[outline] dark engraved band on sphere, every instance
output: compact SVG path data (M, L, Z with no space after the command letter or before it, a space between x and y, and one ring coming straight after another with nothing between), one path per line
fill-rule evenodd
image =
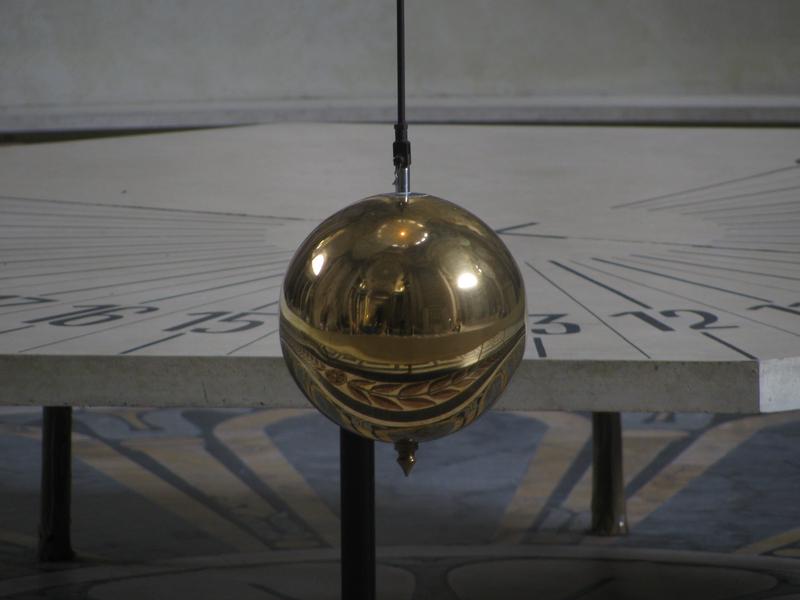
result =
M281 325L281 341L294 355L303 354L305 359L300 363L312 366L317 384L351 410L365 416L387 421L416 421L432 419L454 410L467 399L476 395L497 370L503 361L519 343L525 332L522 328L498 350L467 369L443 369L416 375L411 381L403 381L380 372L368 373L362 370L355 372L348 369L346 365L335 364L323 360L312 341L295 331L284 321ZM347 389L348 393L342 393L340 389Z
M442 435L443 422L452 419L459 425L454 430L464 426L493 404L505 388L512 374L521 360L524 350L525 327L520 328L515 335L493 353L467 369L444 369L417 376L411 383L403 383L380 372L369 375L361 371L355 374L342 365L333 365L323 360L313 342L282 320L281 325L281 341L290 371L295 380L316 407L340 426L345 417L354 418L363 424L353 432L359 433L366 421L374 425L368 429L380 440L395 441L408 437L412 428L416 439L423 440ZM424 432L422 427L435 425L435 436ZM477 410L467 411L474 402ZM473 413L469 419L465 419L466 413Z

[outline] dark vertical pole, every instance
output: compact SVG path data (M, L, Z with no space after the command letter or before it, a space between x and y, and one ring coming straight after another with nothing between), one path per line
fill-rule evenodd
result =
M375 509L374 442L342 429L340 434L341 520L341 560L342 600L374 600L376 593Z
M622 434L621 417L619 412L595 412L593 416L593 470L592 513L592 533L599 535L625 535L628 531L624 491Z
M72 407L43 407L41 497L38 556L41 561L65 561L71 559L75 556L71 546L70 527L71 495L71 445Z

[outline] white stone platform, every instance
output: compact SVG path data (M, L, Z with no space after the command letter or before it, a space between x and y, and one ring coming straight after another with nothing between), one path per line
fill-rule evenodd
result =
M413 189L451 199L476 213L500 233L516 257L526 280L530 331L525 360L499 408L636 411L768 412L800 408L800 165L800 129L748 129L463 126L412 126ZM322 218L352 201L391 189L391 126L284 124L0 148L0 404L271 406L301 406L304 402L283 366L277 336L277 302L282 273L296 246Z

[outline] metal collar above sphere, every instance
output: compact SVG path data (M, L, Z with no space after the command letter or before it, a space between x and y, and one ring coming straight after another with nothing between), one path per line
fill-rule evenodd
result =
M459 429L483 412L499 395L522 356L525 334L525 296L522 278L512 256L497 235L478 218L451 202L425 194L387 194L370 197L347 207L325 220L302 242L288 268L281 296L281 344L291 372L312 403L339 425L367 437L387 441L432 439Z

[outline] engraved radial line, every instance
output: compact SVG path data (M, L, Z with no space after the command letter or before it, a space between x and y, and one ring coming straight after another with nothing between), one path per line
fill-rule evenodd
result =
M257 257L261 258L272 255L289 253L291 251L276 251L272 252L257 253L219 257L199 258L185 259L173 261L163 261L147 263L118 264L85 269L56 271L40 273L26 273L22 275L13 275L0 277L0 280L20 279L82 273L123 270L141 268L153 266L160 266L180 264L190 262L224 262L233 261L244 258L253 258Z
M145 321L186 311L228 300L271 289L275 287L266 287L245 292L231 296L219 299L215 299L207 302L166 312L157 312L151 316L135 320L122 323L101 329L60 339L24 349L18 352L23 353L33 350L58 344L64 342L85 337L131 325L137 325Z
M742 243L776 245L797 245L800 239L793 231L789 230L789 233L782 233L773 229L765 230L753 230L747 227L741 227L736 229L725 228L722 232L721 239L716 239L712 242L727 243ZM788 238L786 239L777 239L779 238Z
M679 281L690 284L727 293L738 296L765 302L772 302L771 300L742 293L731 290L678 277L624 264L595 257L592 260L628 269L647 273L668 279Z
M253 340L246 343L226 353L227 356L233 355L236 352L272 335L279 330L275 329L265 334L258 337Z
M570 236L518 233L510 232L501 235L513 236L561 239L582 240L608 242L615 242L627 244L634 244L653 245L698 248L707 248L727 250L739 250L757 252L770 252L792 254L800 253L794 251L788 250L757 248L742 248L719 246L708 244L673 242L619 238L605 238L582 236Z
M15 327L17 328L8 329L0 331L0 335L7 333L9 333L26 329L33 327L33 325L25 325L27 326Z
M70 223L62 220L60 224L47 224L37 223L26 221L11 223L0 223L0 228L41 230L46 229L55 229L60 231L69 230L87 230L96 231L119 230L133 234L140 232L146 233L159 232L189 231L199 233L203 232L228 233L263 233L264 227L257 225L233 228L227 225L209 226L198 226L180 227L173 225L155 226L163 222L159 221L152 225L138 225L105 223L89 225L77 223ZM51 216L43 214L42 216Z
M715 221L716 225L722 228L726 234L736 234L736 232L750 232L753 234L768 234L773 231L778 232L791 232L800 229L800 221L791 220L787 220L782 223L763 222L727 222Z
M508 230L499 234L500 235L526 237L549 239L569 239L569 237L564 235L547 234L522 233L509 231Z
M600 322L604 324L607 328L640 353L650 360L651 357L641 349L615 329L587 306L578 300L554 282L531 264L526 261L525 264L565 295L571 299L595 317Z
M237 266L228 268L228 272L217 273L211 269L207 274L199 273L188 275L182 270L173 266L162 268L145 269L143 274L140 269L119 269L118 273L104 277L97 274L84 275L64 279L51 276L40 276L41 281L34 280L30 282L25 282L27 290L33 285L37 290L46 285L50 289L54 286L70 282L71 286L81 283L89 287L60 292L40 294L49 297L55 295L70 293L112 289L118 294L123 289L141 283L134 278L147 274L153 276L160 275L151 281L169 282L169 285L158 284L147 288L124 289L127 294L168 287L173 290L184 286L197 285L211 281L218 282L226 281L233 278L256 275L272 269L281 269L285 267L287 260L282 257L269 263L253 264L241 264L241 261L231 261ZM174 274L174 278L192 277L189 281L173 282L169 274ZM102 285L93 286L89 285L100 281L107 282Z
M652 307L624 293L609 286L590 277L560 263L551 259L549 262L580 277L629 301L645 309L651 309Z
M696 245L696 247L731 251L752 252L767 253L771 255L778 254L787 254L791 255L800 254L800 251L787 249L765 248L754 248L750 246L743 247L741 246ZM737 242L740 243L753 243L751 242Z
M764 239L759 239L755 240L749 239L742 239L731 237L727 237L723 240L713 240L716 242L725 243L742 244L746 243L749 244L754 243L772 245L781 245L796 246L800 245L800 241L776 241Z
M781 221L754 221L732 220L724 221L717 219L703 219L712 222L728 231L740 230L759 231L770 230L775 227L780 228L792 229L800 227L800 220L786 218Z
M784 187L737 194L702 200L698 200L672 204L665 206L649 208L648 211L654 211L670 210L683 207L701 205L716 202L745 198L763 197L764 196L787 191L792 191L800 189L800 185L795 185Z
M131 439L123 442L124 446L146 454L197 490L208 496L210 500L235 517L263 540L269 540L277 537L277 532L268 524L270 519L277 511L270 503L257 494L210 454L206 449L204 440L196 437L168 437Z
M800 420L800 413L777 413L734 420L719 425L705 432L664 469L644 485L628 499L627 510L629 525L633 528L685 488L691 482L712 467L734 449L759 431L767 427Z
M800 277L794 277L754 271L739 269L686 261L656 257L647 255L631 254L631 256L653 260L699 267L711 270L717 270L757 275L795 281L800 281Z
M725 228L725 237L730 236L741 238L751 238L755 237L772 239L779 238L788 238L795 241L800 233L800 227L797 223L784 226L778 225L771 225L767 227L741 226Z
M516 414L544 422L548 428L537 445L514 495L507 507L493 541L495 543L519 543L535 523L546 506L547 501L555 490L565 473L589 439L591 429L588 420L581 416L568 413L552 412L517 412Z
M757 252L775 254L800 254L800 251L780 249L770 248L737 247L735 246L719 246L711 244L684 244L687 246L698 248L707 248L711 249L724 250L748 252Z
M681 266L660 264L655 264L646 260L628 257L621 258L619 257L613 257L638 265L642 265L647 267L663 269L671 272L684 273L726 281L747 286L755 286L759 288L766 288L792 292L796 289L783 287L782 285L771 284L760 282L756 284L752 281L738 279L735 277L714 273L699 272L695 270Z
M97 255L77 256L49 256L26 259L10 260L4 260L3 264L14 264L38 262L45 262L85 260L98 259ZM115 254L103 254L102 259L113 258L143 256L148 256L156 254L166 254L164 250L147 252ZM185 250L172 250L166 251L170 254L183 254L190 253L194 256L205 251L194 249L187 249ZM228 248L225 252L247 251L260 249L263 246L258 245L254 246L246 246L234 248ZM219 249L212 249L204 252L219 252Z
M668 295L690 301L748 321L756 323L763 326L800 337L800 333L790 331L774 325L725 309L716 306L690 297L675 293L675 292L647 284L631 279L625 277L621 275L605 271L596 267L573 261L574 263L597 272L650 289L661 292Z
M253 413L230 419L217 426L214 431L215 437L226 446L255 474L284 501L287 509L295 514L321 539L333 547L338 547L340 541L339 520L326 504L287 459L265 431L266 427L285 419L309 413L309 409L277 409Z
M759 227L763 225L790 225L795 228L800 222L796 217L792 217L783 219L757 219L753 221L745 221L745 219L752 219L755 215L741 215L737 217L727 217L717 218L704 217L704 220L713 222L726 227ZM770 213L766 213L765 217L770 215Z
M788 233L796 233L800 225L800 221L787 220L782 223L774 222L763 222L744 224L724 224L723 226L727 232L749 232L753 235L768 233L773 233L784 236L788 235Z
M103 214L91 213L69 212L63 213L47 211L27 211L11 210L0 208L0 214L21 216L54 217L73 219L80 221L95 219L100 219L118 221L154 221L158 223L167 223L171 222L180 223L229 224L251 224L253 220L246 218L198 219L184 216L173 218L164 215L144 216L138 216L127 214L113 214L109 213ZM109 209L115 208L112 206L105 206Z
M20 235L4 235L2 240L23 240L27 241L48 240L71 240L90 241L112 239L128 240L126 239L141 240L187 239L196 238L207 239L212 238L252 240L262 239L261 232L253 232L252 234L244 235L237 233L205 233L201 232L191 233L175 233L171 231L167 233L133 233L129 234L107 233L99 231L95 233L87 234L39 235L24 234ZM96 229L105 230L102 226Z
M252 268L271 266L289 263L285 260L257 263L245 265L185 273L177 275L173 274L159 277L130 281L113 283L83 288L64 290L43 294L39 295L45 297L89 291L114 287L120 287L158 281L172 280L201 275L206 275Z
M161 243L157 244L150 243L138 244L131 244L129 243L123 244L81 245L67 246L39 246L22 248L15 246L4 249L7 251L22 252L48 250L87 250L105 248L132 248L153 247L165 249L170 249L174 247L197 246L207 246L223 244L231 244L229 240L223 241L183 242L177 242L166 244Z
M0 316L6 316L23 312L34 311L46 307L55 307L62 306L64 303L53 300L52 301L32 304L25 303L25 308L18 308L22 305L12 305L0 307ZM6 310L11 309L13 310Z
M523 228L529 226L533 226L538 224L538 222L528 222L517 225L514 225L501 228L495 230L495 233L500 234L508 232L517 229Z
M183 287L204 285L210 282L221 283L233 279L252 276L264 272L258 268L251 271L239 272L200 278L178 284L179 287ZM75 299L63 301L59 301L60 304L99 299L114 298L119 296L121 288L127 287L126 282L121 282L113 286L104 287L105 290L112 290L97 296L93 296L89 298ZM126 295L139 295L147 292L159 290L174 290L178 288L169 280L165 279L159 284L148 287L125 290ZM193 289L192 294L202 290ZM152 302L155 300L147 300L143 302ZM46 294L47 297L55 295L53 294ZM235 281L234 283L225 285L236 285Z
M752 360L758 360L758 357L755 356L720 338L710 333L711 332L701 331L700 333L705 336L734 351L743 356Z
M727 240L733 238L760 243L797 243L800 239L797 229L794 225L783 227L773 225L766 228L762 228L750 226L725 227L723 233L723 239Z
M46 199L40 198L0 195L0 199L13 200L17 200L36 203L52 203L71 206L89 206L93 207L121 209L139 211L151 211L155 213L176 214L192 214L211 215L217 217L243 217L259 219L276 220L280 220L303 221L308 219L293 217L281 217L243 213L225 212L206 210L190 209L118 204L110 205L97 202L78 201L57 199Z
M779 286L777 282L773 283L756 282L748 279L738 279L738 276L718 273L711 273L700 269L692 268L676 265L668 265L638 258L631 258L631 256L621 257L614 257L620 260L625 260L627 264L641 265L649 268L663 270L670 273L676 273L692 275L696 275L703 278L704 281L718 280L750 287L757 287L759 291L774 290L780 290L786 292L796 293L798 290L793 287L784 287L787 285L793 285L795 284L780 282Z
M800 223L793 223L785 226L771 225L768 227L746 226L726 227L724 233L725 239L729 236L753 238L757 236L759 237L778 238L787 238L796 240L800 239L800 236L797 232L800 227Z
M795 217L784 217L783 219L759 220L743 222L744 221L735 221L731 223L727 223L719 219L710 219L706 218L707 221L712 220L726 229L741 229L747 231L752 231L756 233L763 231L767 231L787 229L797 229L797 226L800 225L800 220Z
M738 210L752 210L756 208L761 209L768 207L792 205L797 204L799 200L786 200L786 201L759 203L754 205L747 205L728 207L697 209L686 211L682 211L679 213L683 215L702 214L709 214L721 212L730 212ZM758 214L772 214L767 212Z
M190 292L181 293L145 301L145 303L156 302L197 294L224 288L231 287L278 277L283 275L283 272L279 272L267 276L234 283L211 287L200 290L197 290ZM272 288L264 288L268 290Z
M704 220L712 220L719 223L734 222L746 222L745 219L752 219L756 222L777 218L787 217L791 219L797 219L800 214L800 209L796 208L781 208L778 210L773 210L763 211L761 205L754 206L742 206L737 208L744 210L750 210L754 212L739 213L727 215L712 215L700 218Z
M615 205L611 207L613 209L634 206L669 198L690 194L727 185L756 179L796 169L798 165L789 166L770 170L754 174L696 187L691 188L677 192L669 193L620 204Z
M787 211L776 211L738 214L728 216L724 215L712 215L698 217L702 220L713 222L721 226L743 224L756 223L763 222L758 220L759 217L773 217L786 218L786 222L795 222L800 215L800 210L791 210ZM762 221L768 223L771 221Z
M54 300L46 305L49 307L58 307L68 305L74 305L79 302L86 302L98 300L118 299L118 294L115 289L109 293L105 293L98 296L86 297L76 299L64 300ZM251 282L253 280L247 280L228 284L215 286L211 288L195 289L190 292L175 295L169 298L150 299L136 303L143 304L156 302L176 297L200 293L217 289L221 289ZM184 286L205 284L211 281L225 281L232 278L247 275L246 273L236 273L238 274L228 275L221 277L216 277L206 278L183 284ZM151 287L127 291L128 295L137 295L156 290L174 289L174 286L168 283ZM3 312L3 316L20 313L35 311L41 308L44 305L31 306L15 310ZM280 276L282 272L278 272L262 279L269 279L276 276ZM263 289L271 289L276 286L271 286ZM257 281L263 278L256 278Z
M788 264L793 266L800 267L800 261L796 260L784 260L771 257L753 257L741 255L718 254L714 253L707 253L694 251L680 250L669 250L667 251L680 254L685 254L705 256L719 258L741 260L745 260L762 262Z
M250 309L251 312L258 311L264 308L266 308L271 306L275 306L279 303L278 302L277 300Z
M121 352L118 354L123 355L132 354L138 350L156 345L166 341L180 337L186 334L184 333L178 333L165 337L143 344L137 346Z

